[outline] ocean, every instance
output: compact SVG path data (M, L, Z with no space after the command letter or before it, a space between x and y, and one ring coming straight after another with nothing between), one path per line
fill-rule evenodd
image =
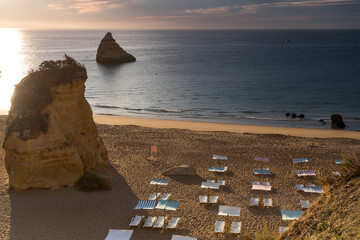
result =
M342 115L349 130L360 131L360 30L246 30L228 31L172 30L152 31L111 31L114 38L122 48L136 57L137 61L116 66L102 66L95 61L97 48L106 31L79 31L4 30L0 30L0 52L5 53L0 55L1 86L0 109L8 109L13 86L32 69L36 68L42 61L63 59L65 53L86 66L88 77L86 84L86 97L94 113L99 114L197 121L327 129L331 128L330 116L336 113ZM285 117L286 112L306 115L304 119ZM326 125L317 121L324 118Z

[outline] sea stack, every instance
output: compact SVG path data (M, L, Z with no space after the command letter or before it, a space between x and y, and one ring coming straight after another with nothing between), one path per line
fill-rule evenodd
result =
M103 64L119 64L128 62L132 62L136 61L136 58L121 48L116 42L112 36L112 35L109 31L102 40L98 48L96 57L96 61Z
M85 172L96 172L105 169L108 159L107 152L92 117L92 111L84 96L87 74L85 68L73 59L65 55L65 61L46 61L41 64L38 69L22 79L20 83L16 85L11 101L12 102L7 121L6 134L3 146L6 151L5 161L6 169L9 175L9 184L16 192L32 188L56 188L74 184Z

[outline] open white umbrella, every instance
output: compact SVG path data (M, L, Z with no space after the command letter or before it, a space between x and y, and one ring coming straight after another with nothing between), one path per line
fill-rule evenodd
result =
M125 230L109 229L109 232L105 240L129 240L131 237L133 233L133 230Z

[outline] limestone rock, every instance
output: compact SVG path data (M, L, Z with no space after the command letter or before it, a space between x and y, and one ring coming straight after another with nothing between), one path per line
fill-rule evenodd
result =
M16 86L11 100L12 104L8 117L5 140L3 146L6 151L5 161L6 169L9 175L9 184L15 191L19 191L31 188L56 188L71 185L83 175L84 170L91 172L103 170L106 166L108 159L107 152L92 117L92 111L84 96L85 88L85 82L87 78L86 69L71 58L66 56L65 61L48 61L41 64L38 70L29 74Z
M182 166L177 166L167 170L166 171L161 174L165 176L182 175L196 175L196 169L194 167L187 165L180 165Z
M116 42L112 36L113 35L109 32L108 32L103 39L102 39L97 51L96 61L100 63L107 64L117 64L136 61L136 58L122 49Z
M331 119L332 123L331 124L332 128L340 128L344 129L346 126L343 120L341 115L339 114L333 114L335 115L331 115Z

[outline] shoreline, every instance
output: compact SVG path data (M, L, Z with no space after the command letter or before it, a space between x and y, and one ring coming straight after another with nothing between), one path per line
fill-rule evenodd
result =
M355 131L348 131L331 129L327 130L319 129L295 128L287 127L263 126L251 125L222 123L200 122L180 120L170 120L134 117L109 115L93 115L94 120L97 124L116 125L135 125L152 128L163 128L167 129L171 128L180 129L185 129L195 131L213 131L217 132L221 131L237 133L266 134L276 134L300 137L315 138L347 138L360 140L360 133Z

